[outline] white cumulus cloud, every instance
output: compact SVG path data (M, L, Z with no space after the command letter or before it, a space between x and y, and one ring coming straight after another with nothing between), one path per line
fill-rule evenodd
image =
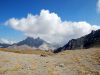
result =
M55 13L53 12L48 11L50 10L43 10L45 9L41 10L40 14L39 15L35 15L29 14L28 15L25 19L25 17L20 19L14 18L12 18L6 21L5 24L15 29L23 32L24 34L25 32L25 35L33 37L39 37L49 42L54 43L63 44L67 42L71 39L73 38L77 38L87 34L91 32L91 30L95 30L100 29L100 26L94 25L92 25L84 21L76 22L66 21L62 21L60 17Z
M100 12L100 0L98 0L97 5L97 11Z

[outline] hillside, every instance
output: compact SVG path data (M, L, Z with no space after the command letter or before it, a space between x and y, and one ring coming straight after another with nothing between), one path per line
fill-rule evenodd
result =
M28 37L27 38L23 40L18 42L19 43L15 43L11 45L5 47L5 45L3 48L15 49L20 50L26 50L24 49L33 50L38 49L42 50L46 50L53 49L53 46L49 43L38 37L39 38Z
M0 48L6 48L10 49L23 50L27 49L28 50L37 50L35 49L44 50L53 50L59 47L59 45L58 44L54 44L48 43L48 42L44 40L39 37L35 38L31 37L29 37L25 38L25 39L15 43L11 44L1 43L0 41Z
M98 48L96 47L100 47L100 28L99 30L93 31L89 34L79 38L70 40L69 42L62 47L59 48L54 51L55 53L60 52L64 50L69 50L82 49L86 49L94 47Z
M16 53L16 51L10 52L5 51L1 50L0 53L0 75L100 75L100 49L92 48L94 49L80 50L76 50L72 51L74 50L64 51L56 54L48 55L44 55L44 51L42 54L40 51L36 51L38 52L38 54L35 54L34 52L31 54L30 54L26 52L27 53ZM40 52L40 55L39 53Z
M9 44L1 43L0 43L0 48L6 48L12 45Z

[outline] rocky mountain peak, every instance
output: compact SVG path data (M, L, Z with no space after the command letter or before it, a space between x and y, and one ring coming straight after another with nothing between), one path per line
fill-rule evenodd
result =
M65 50L70 50L81 49L85 49L93 47L100 47L100 28L99 30L93 31L91 31L91 33L82 37L78 38L79 39L74 39L70 40L67 44L62 47L59 48L54 51L55 52L59 52Z
M39 38L40 37L36 38L28 37L26 39L17 43L18 46L23 45L27 45L33 47L33 46L37 47L37 48L45 42L45 41Z

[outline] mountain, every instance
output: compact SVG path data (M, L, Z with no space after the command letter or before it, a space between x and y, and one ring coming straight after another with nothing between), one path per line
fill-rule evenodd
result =
M19 42L15 44L13 44L13 45L8 47L8 48L21 49L36 49L47 50L52 49L51 44L50 44L38 37L38 38L27 37L26 39Z
M68 42L67 44L62 47L59 48L53 51L56 53L64 50L70 50L81 49L85 49L93 47L100 47L100 28L99 30L93 31L89 34L84 36L77 39L73 39Z
M12 45L9 44L1 43L0 43L0 48L6 48Z
M18 46L23 45L27 45L31 47L36 47L37 48L44 43L45 43L47 42L43 40L39 38L39 37L35 39L31 37L27 37L26 39L17 43Z

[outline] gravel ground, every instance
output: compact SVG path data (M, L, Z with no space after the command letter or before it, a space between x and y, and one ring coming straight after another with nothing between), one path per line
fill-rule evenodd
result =
M9 52L6 52L0 51L0 75L100 75L100 49L89 49L85 50L77 50L65 51L54 55L48 56L44 56L32 54L21 54Z

